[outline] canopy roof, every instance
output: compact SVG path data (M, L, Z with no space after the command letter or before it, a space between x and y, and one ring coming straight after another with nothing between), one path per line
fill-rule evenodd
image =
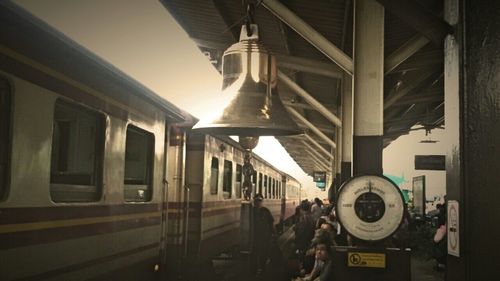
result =
M284 23L276 14L290 12L310 26L348 57L352 59L353 23L353 0L301 0L287 1L265 0L256 8L254 19L259 26L261 42L277 56L279 69L283 73L279 85L280 96L286 105L301 115L294 115L295 122L306 132L306 136L292 137L278 137L279 141L308 175L317 170L331 171L332 142L328 142L325 138L335 141L336 128L331 118L327 118L328 112L322 112L309 103L289 85L296 84L326 108L332 115L339 116L343 79L351 76L295 31L292 23ZM385 6L385 43L384 118L384 147L400 136L406 134L416 125L430 129L444 125L443 45L442 41L448 26L437 17L442 13L443 1L413 0L377 0ZM226 0L162 0L164 5L186 31L202 52L206 54L220 72L222 55L225 49L237 41L245 13L242 1ZM313 131L307 121L322 132L323 138ZM278 11L269 7L277 4L284 7ZM285 75L292 80L287 83Z

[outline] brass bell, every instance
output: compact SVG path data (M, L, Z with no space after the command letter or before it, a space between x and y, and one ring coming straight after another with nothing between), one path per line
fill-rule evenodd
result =
M243 137L274 136L281 136L298 134L302 133L284 107L277 91L277 72L276 59L258 41L258 30L257 25L251 24L252 34L247 34L245 24L242 28L239 42L234 44L224 52L222 64L223 83L222 88L222 93L227 103L211 118L200 121L192 128L200 132L216 135L235 135Z

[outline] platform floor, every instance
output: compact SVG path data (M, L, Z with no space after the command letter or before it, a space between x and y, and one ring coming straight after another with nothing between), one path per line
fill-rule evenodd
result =
M254 281L289 281L285 276L282 269L278 270L274 269L268 264L268 270L258 277L249 275L248 264L248 260L246 256L242 256L232 259L228 259L214 260L214 266L217 278L217 280L226 281ZM433 260L423 260L412 257L411 262L412 281L444 281L444 272L435 271L433 268L435 264ZM288 229L278 240L278 244L286 257L291 250L290 243L293 238L293 232ZM342 280L334 280L337 281L344 281Z

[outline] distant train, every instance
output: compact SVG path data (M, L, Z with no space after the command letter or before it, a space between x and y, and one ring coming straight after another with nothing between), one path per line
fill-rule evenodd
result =
M190 130L193 118L12 3L2 2L0 8L0 142L0 280L150 280L168 273L166 268L176 268L182 261L195 259L201 263L226 250L239 245L243 232L241 211L249 205L241 199L243 151L237 143L230 138L196 134ZM257 172L253 178L254 192L262 192L277 224L290 218L300 199L301 187L296 180L254 155L252 162Z

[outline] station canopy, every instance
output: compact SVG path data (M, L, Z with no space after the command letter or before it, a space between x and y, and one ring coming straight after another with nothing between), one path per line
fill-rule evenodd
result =
M351 74L319 50L324 46L315 46L303 38L314 33L302 34L296 31L307 26L328 41L326 48L335 47L352 62L353 44L353 0L296 0L290 1L264 0L258 1L253 18L258 27L261 43L276 56L279 69L279 95L297 123L304 130L305 135L277 138L291 156L308 175L318 170L331 171L333 147L336 141L336 125L333 118L340 118L343 83L350 83ZM411 129L431 129L444 126L443 41L446 32L441 20L443 1L411 0L379 0L385 7L384 78L384 130L383 143L385 147L402 135L408 134ZM237 41L247 11L240 0L162 0L163 4L217 69L221 72L222 56L225 50ZM324 109L319 109L307 99L307 94L322 105Z

